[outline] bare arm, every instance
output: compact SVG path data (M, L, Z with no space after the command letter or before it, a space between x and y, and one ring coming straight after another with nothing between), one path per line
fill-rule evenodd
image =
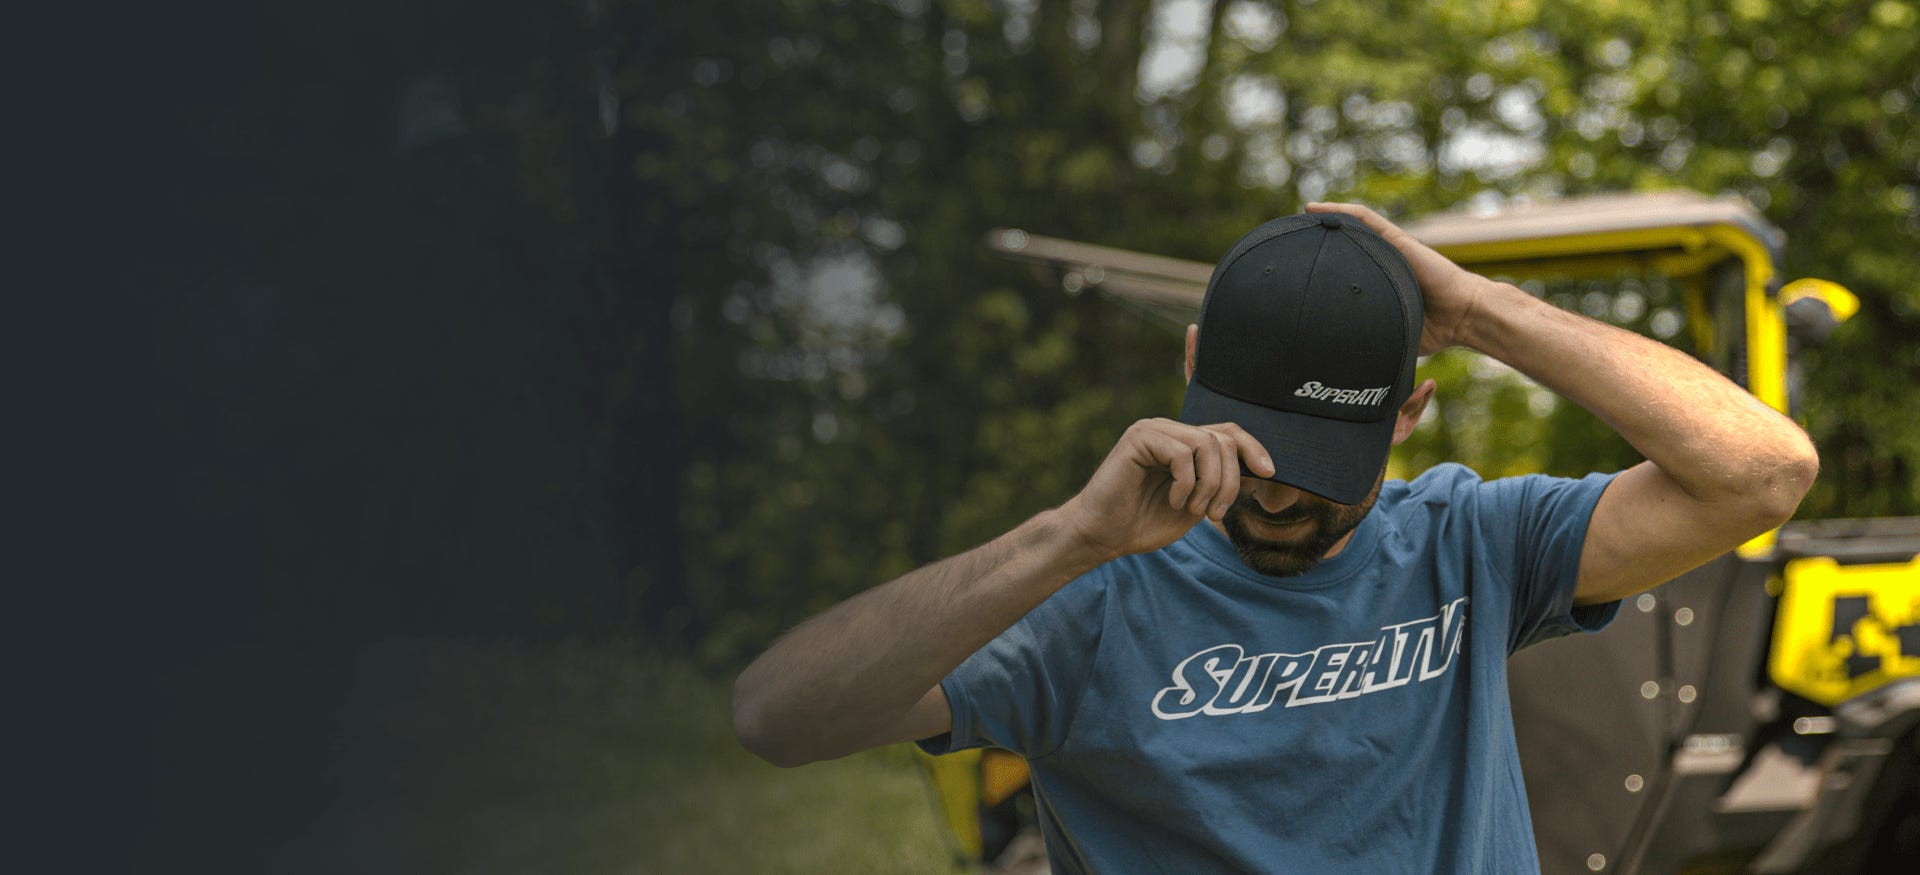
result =
M1460 344L1498 359L1594 413L1648 459L1617 476L1595 508L1581 557L1575 603L1597 604L1636 593L1700 565L1790 518L1817 475L1818 456L1800 427L1692 357L1651 339L1558 309L1514 287L1466 272L1363 206L1327 204L1309 207L1355 215L1399 248L1413 266L1426 298L1428 318L1422 353Z
M1078 544L1050 510L985 545L918 570L866 592L796 627L742 674L736 684L734 716L736 731L745 746L777 765L793 765L880 745L947 732L951 718L937 685L946 673L1062 586L1099 563L1099 556Z
M1560 310L1507 284L1487 283L1484 309L1472 322L1465 345L1499 359L1594 413L1648 459L1620 474L1596 505L1582 554L1575 602L1598 603L1631 595L1698 566L1790 518L1817 475L1818 457L1800 427L1692 357L1648 338Z
M1061 507L1044 512L991 542L873 588L796 627L745 670L734 685L734 730L745 747L776 765L790 766L950 731L951 714L938 682L960 663L1069 581L1114 557L1156 549L1177 539L1206 515L1218 519L1238 496L1241 464L1266 475L1274 469L1257 442L1235 425L1195 427L1165 420L1143 420L1126 431L1084 489Z

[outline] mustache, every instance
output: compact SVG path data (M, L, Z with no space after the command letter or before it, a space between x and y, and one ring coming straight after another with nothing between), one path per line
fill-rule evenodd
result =
M1236 508L1247 516L1272 526L1281 527L1301 522L1319 519L1317 514L1295 507L1279 514L1270 514L1259 508L1256 502L1242 501Z

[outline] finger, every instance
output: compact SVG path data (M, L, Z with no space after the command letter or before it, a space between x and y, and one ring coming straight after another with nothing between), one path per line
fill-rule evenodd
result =
M1167 505L1176 509L1187 507L1187 501L1194 491L1194 449L1187 442L1167 436L1160 436L1160 442L1169 474L1173 474L1173 484L1167 486Z
M1399 229L1385 218L1370 208L1359 204L1332 202L1316 202L1308 204L1306 208L1308 212L1324 213L1328 212L1344 214L1358 219L1371 229L1384 237Z
M1275 465L1265 447L1254 437L1243 428L1236 423L1225 423L1217 427L1221 433L1231 439L1238 454L1238 463L1245 465L1246 469L1261 477L1271 477L1276 471Z
M1184 506L1189 513L1197 516L1210 513L1211 506L1217 494L1222 476L1222 459L1214 433L1203 429L1195 429L1197 433L1190 438L1196 472L1195 487Z
M1220 513L1238 497L1240 473L1238 457L1234 446L1222 446L1223 437L1217 433L1214 426L1199 427L1163 418L1157 418L1139 423L1143 431L1186 447L1193 472L1190 484L1177 496L1170 488L1169 501L1171 506L1197 516L1214 514L1216 504L1223 502ZM1176 476L1174 488L1180 487L1177 450L1170 450L1162 460Z
M1436 285L1444 286L1454 282L1456 276L1465 272L1454 263L1368 207L1358 204L1317 202L1307 205L1310 212L1343 214L1357 219L1396 248L1409 263L1424 291L1430 296L1434 293Z
M1149 431L1141 435L1142 446L1147 449L1153 467L1165 468L1172 477L1168 490L1168 503L1174 509L1182 509L1192 495L1196 480L1195 463L1192 445L1169 434Z
M1218 485L1206 514L1217 521L1222 520L1226 512L1238 497L1240 488L1241 468L1237 444L1232 437L1220 431L1208 431L1213 438L1211 450L1219 456L1221 472Z

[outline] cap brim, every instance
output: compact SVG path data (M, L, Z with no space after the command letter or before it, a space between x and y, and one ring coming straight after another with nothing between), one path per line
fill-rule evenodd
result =
M1391 444L1396 417L1390 414L1377 422L1348 422L1272 409L1230 398L1193 381L1189 382L1179 419L1185 424L1202 425L1230 422L1239 425L1266 448L1277 470L1270 480L1290 485L1347 506L1361 503L1372 490L1384 466Z

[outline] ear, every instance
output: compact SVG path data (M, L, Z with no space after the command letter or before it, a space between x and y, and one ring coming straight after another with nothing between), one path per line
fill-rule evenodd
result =
M1432 379L1427 379L1418 386L1399 409L1391 443L1397 446L1410 437L1437 389L1437 383Z
M1195 367L1197 340L1199 330L1197 324L1189 324L1186 329L1185 340L1185 376L1187 381L1191 382Z

